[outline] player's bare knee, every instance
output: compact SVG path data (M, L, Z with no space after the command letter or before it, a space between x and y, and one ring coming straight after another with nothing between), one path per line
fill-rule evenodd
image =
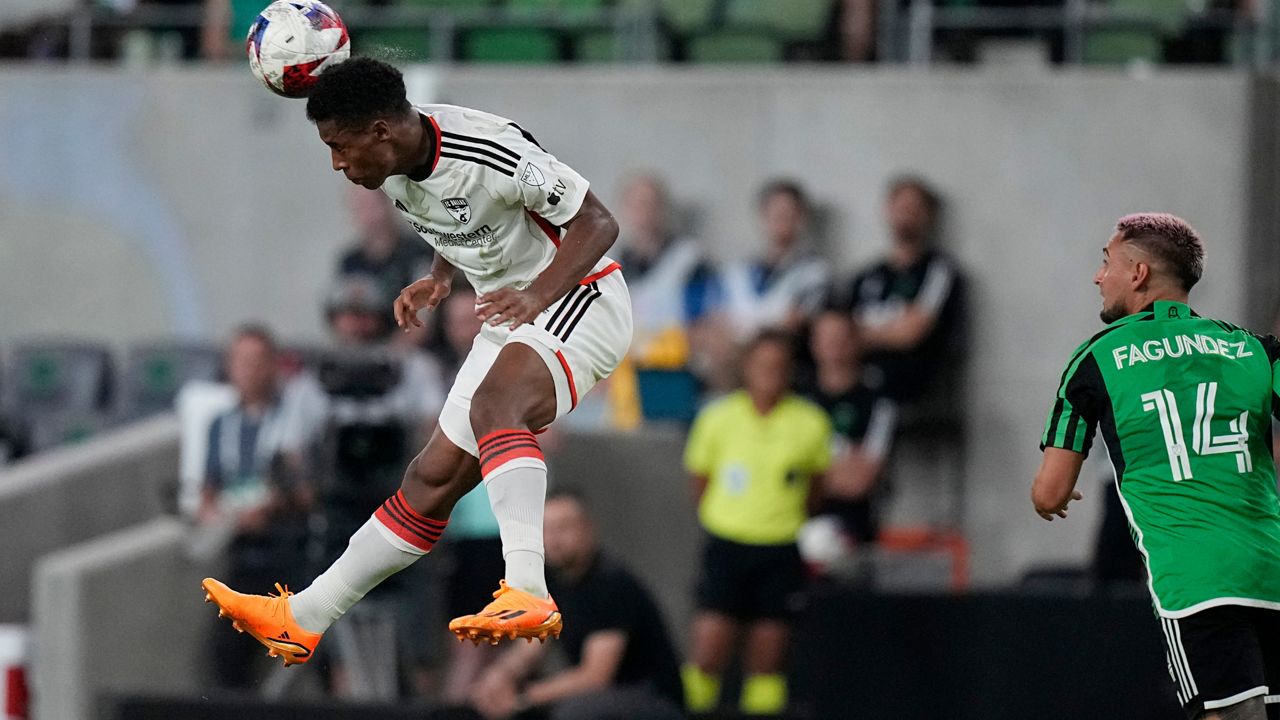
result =
M477 390L471 402L470 419L473 432L477 440L496 430L523 428L528 426L523 410L518 404L516 395L511 388L499 388L490 383L484 383Z

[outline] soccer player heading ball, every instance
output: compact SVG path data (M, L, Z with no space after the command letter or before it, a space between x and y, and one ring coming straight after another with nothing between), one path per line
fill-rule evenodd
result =
M1103 263L1093 279L1102 294L1104 328L1077 349L1068 363L1042 438L1043 461L1031 491L1035 509L1045 520L1066 516L1069 500L1082 498L1074 488L1096 428L1100 428L1137 546L1145 557L1154 604L1167 642L1169 667L1188 717L1210 720L1267 720L1266 703L1280 691L1280 502L1277 498L1276 471L1269 447L1271 413L1280 417L1280 341L1261 337L1225 322L1202 317L1187 307L1189 292L1202 275L1204 251L1197 233L1181 219L1160 213L1122 217L1103 251Z
M400 327L419 326L418 310L435 308L449 293L455 270L460 268L478 293L476 314L485 322L451 389L434 435L407 469L401 487L352 537L345 553L305 591L273 597L240 594L211 578L204 581L207 599L289 665L308 661L324 631L372 588L430 551L445 529L454 504L483 479L499 523L506 568L493 602L479 612L454 619L449 628L460 638L478 641L558 636L563 622L545 584L542 524L547 471L535 433L575 407L580 397L614 370L627 352L632 332L630 301L618 264L603 255L617 237L618 225L578 173L544 150L528 132L509 120L481 111L447 105L411 106L399 70L370 58L354 58L324 71L309 97L306 111L331 153L333 167L359 186L382 189L409 223L437 251L430 273L402 290L393 308Z

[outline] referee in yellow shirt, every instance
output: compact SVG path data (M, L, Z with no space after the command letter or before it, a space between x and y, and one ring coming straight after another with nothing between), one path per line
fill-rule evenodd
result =
M744 677L739 706L744 714L780 714L787 706L787 686L783 670L790 629L790 600L803 586L803 568L795 540L819 489L821 474L829 467L832 425L821 407L790 393L792 354L789 335L766 331L746 346L742 366L743 388L706 407L696 418L685 451L685 466L692 476L700 523L707 533L692 636L691 661L682 669L689 711L708 712L719 704L720 680L740 629L746 632L742 664Z

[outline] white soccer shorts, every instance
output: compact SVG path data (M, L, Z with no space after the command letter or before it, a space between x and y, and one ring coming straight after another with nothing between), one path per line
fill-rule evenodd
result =
M469 417L472 397L506 344L518 342L531 347L544 361L554 380L557 404L556 418L570 412L584 395L616 369L626 355L631 341L633 325L630 298L622 273L615 264L607 274L591 276L539 314L533 322L516 328L484 326L459 370L439 417L440 429L451 442L474 456L478 456L478 448Z

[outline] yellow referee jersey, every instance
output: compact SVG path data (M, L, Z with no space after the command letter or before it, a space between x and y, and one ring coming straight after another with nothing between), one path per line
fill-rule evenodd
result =
M831 424L825 412L817 405L794 395L785 396L767 415L761 416L745 391L738 391L706 407L696 418L685 450L684 465L689 472L710 479L699 506L699 518L706 531L727 540L745 544L770 545L792 543L807 516L805 505L811 477L826 470L830 463Z

